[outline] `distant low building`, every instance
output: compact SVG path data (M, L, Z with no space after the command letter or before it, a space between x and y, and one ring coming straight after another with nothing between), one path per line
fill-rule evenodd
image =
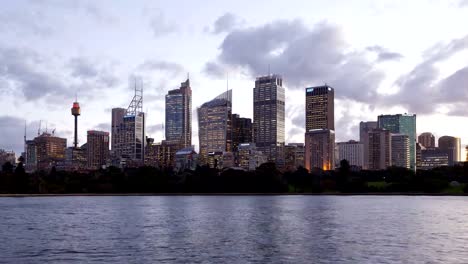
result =
M195 151L193 147L188 147L190 148L185 148L180 150L176 152L175 157L175 170L178 171L182 171L187 169L190 170L195 170L197 165L198 155Z
M1 166L5 164L7 162L9 162L13 165L17 164L16 163L16 156L14 152L12 151L5 151L7 150L0 149L0 169L1 171Z
M426 170L430 170L438 167L449 166L449 154L446 150L438 148L430 148L428 149L423 149L421 152L421 164L419 168L417 169Z
M237 162L237 166L242 168L246 170L254 170L262 164L267 162L268 158L266 155L265 155L260 151L259 151L254 143L244 143L239 145L238 149L237 158L236 157Z
M347 160L350 166L354 166L361 169L364 167L364 145L363 143L352 140L351 140L347 142L339 142L335 145L337 145L338 158L336 162L337 162L338 165L342 160Z
M305 147L304 143L288 143L284 148L284 153L285 169L288 170L294 170L300 167L304 167L305 165L304 163Z

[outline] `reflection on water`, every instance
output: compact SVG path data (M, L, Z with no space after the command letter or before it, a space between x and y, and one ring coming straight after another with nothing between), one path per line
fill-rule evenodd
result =
M189 196L163 197L72 197L0 198L0 262L13 263L83 263L237 263L241 262L256 263L468 263L468 203L465 197L348 196Z

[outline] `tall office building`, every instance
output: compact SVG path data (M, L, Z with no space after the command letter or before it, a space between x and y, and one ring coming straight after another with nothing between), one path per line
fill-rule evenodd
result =
M391 135L390 131L383 129L373 129L367 133L368 137L368 159L367 161L369 170L383 170L392 165L391 160L392 159L391 152Z
M368 139L369 138L368 133L372 130L377 128L377 121L371 121L363 122L364 121L360 122L360 134L359 132L360 137L360 141L363 145L364 150L363 155L364 162L363 169L368 169L369 152L369 148Z
M313 129L305 133L305 152L304 156L305 168L309 170L309 171L314 168L319 168L325 170L333 170L335 166L335 162L334 158L335 154L334 150L335 134L333 130L327 129Z
M404 134L392 134L391 139L391 148L392 162L392 166L400 167L410 169L410 143L409 136Z
M306 88L306 102L305 106L306 120L306 131L309 131L313 129L325 129L334 130L334 89L327 85L322 86L312 87Z
M278 159L282 159L281 151L284 146L285 140L285 90L282 85L282 76L274 74L256 78L255 87L253 90L253 109L254 113L253 124L253 139L258 150L263 152L267 156L269 161L277 161Z
M91 169L97 169L101 168L106 165L109 157L109 132L97 131L92 130L87 132L87 167Z
M461 139L456 137L446 136L444 136L439 138L438 143L438 148L448 153L448 165L451 166L460 161L461 161Z
M232 90L228 90L210 101L205 103L197 109L199 126L199 157L202 164L206 164L210 152L232 152Z
M336 144L338 149L338 159L337 163L341 162L343 160L347 160L350 166L354 166L359 168L363 168L364 166L364 145L363 143L352 140L351 141L345 142L340 142Z
M192 118L192 92L189 79L184 82L182 82L180 88L169 91L165 98L165 137L167 142L180 145L180 149L191 147L192 127L191 128Z
M145 142L145 114L143 111L143 87L142 80L135 79L134 87L135 93L133 98L128 108L124 111L120 108L116 108L112 110L112 148L113 160L121 166L136 166L144 164Z
M410 142L410 169L416 170L416 115L400 114L395 115L382 115L378 116L378 127L388 130L392 133L397 134L403 134L408 135Z
M436 147L435 142L435 137L432 133L428 132L424 132L418 136L418 143L422 144L420 145L426 148L434 148Z
M237 152L239 144L246 143L252 143L252 120L249 118L242 118L237 114L233 114L232 117L232 139L233 151Z
M126 112L126 109L122 108L113 108L112 111L111 132L111 148L114 152L115 151L119 150L120 146L119 147L120 141L119 134L121 126L122 126L124 117Z

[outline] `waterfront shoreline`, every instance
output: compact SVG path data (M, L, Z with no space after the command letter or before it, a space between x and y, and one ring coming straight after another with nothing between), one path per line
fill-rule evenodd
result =
M95 197L126 196L461 196L468 196L468 194L436 193L64 193L62 194L0 194L0 198L12 198L35 197Z

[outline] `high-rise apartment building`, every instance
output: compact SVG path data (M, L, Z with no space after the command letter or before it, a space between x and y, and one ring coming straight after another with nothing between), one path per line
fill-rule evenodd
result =
M438 143L438 148L448 153L448 165L451 166L460 161L461 161L461 139L456 137L448 136L443 136L439 138Z
M167 142L180 145L180 149L191 147L192 127L191 125L192 121L192 92L189 79L182 83L179 89L170 90L165 97L165 137Z
M359 168L363 168L364 166L364 145L363 143L352 140L351 141L345 142L341 142L337 143L338 159L337 163L341 162L343 160L347 160L350 166L354 166Z
M214 152L232 152L232 90L228 90L210 101L205 103L197 109L198 114L199 132L199 157L202 165L207 163L209 153Z
M400 167L410 169L410 143L409 136L404 134L392 134L391 139L391 148L392 162L392 166Z
M282 76L274 74L256 78L255 87L253 90L253 109L254 113L253 124L253 139L256 145L257 149L266 155L270 161L275 161L282 158L281 151L284 146L285 140L285 90L282 85Z
M325 129L334 130L334 89L327 85L322 86L312 87L306 88L306 102L305 106L306 120L306 131L314 129Z
M410 141L410 169L416 170L416 115L400 114L395 115L382 115L378 116L378 127L388 130L392 133L397 134L404 134L408 136Z
M106 165L109 158L109 132L97 131L92 130L87 132L87 167L91 169L97 169L101 168Z
M390 131L383 129L373 129L367 133L368 137L368 159L367 161L369 170L383 170L392 165L391 161L392 157L391 152L391 135Z
M432 133L428 132L424 132L418 136L418 143L419 143L425 148L434 148L436 147L435 142L435 137Z
M333 130L325 129L316 129L307 131L305 134L305 156L304 160L306 169L310 170L314 168L317 168L325 170L333 170L335 166L335 154L334 150L335 134Z
M238 149L239 144L246 143L252 143L252 132L253 134L252 127L252 120L249 118L242 118L237 114L233 114L232 117L232 140L233 150L235 153Z

